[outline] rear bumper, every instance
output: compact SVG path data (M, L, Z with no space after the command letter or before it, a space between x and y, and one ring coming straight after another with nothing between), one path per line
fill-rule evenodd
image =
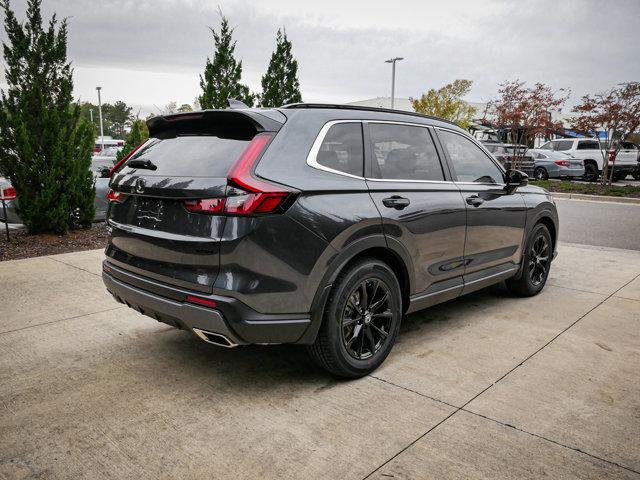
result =
M145 315L177 328L191 331L204 340L208 340L206 332L224 337L228 340L229 346L253 344L299 343L311 323L309 314L281 314L273 315L256 312L234 298L216 295L205 295L200 292L192 292L166 285L124 270L104 261L102 277L106 288L118 302L123 303ZM186 302L187 295L193 295L216 302L216 308L205 307Z

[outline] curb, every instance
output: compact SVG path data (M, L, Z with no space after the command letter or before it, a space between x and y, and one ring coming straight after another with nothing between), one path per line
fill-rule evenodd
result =
M600 202L609 202L640 205L640 198L630 198L624 197L606 196L598 195L580 194L572 193L550 192L554 198L562 199L583 200L593 201Z

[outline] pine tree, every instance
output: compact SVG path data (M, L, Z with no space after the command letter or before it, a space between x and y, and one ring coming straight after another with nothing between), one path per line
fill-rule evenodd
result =
M277 107L291 103L297 103L302 101L299 83L297 76L298 64L291 54L292 44L288 39L285 31L278 30L276 38L276 49L272 54L267 72L262 78L262 86L261 105L264 107Z
M253 106L254 97L250 92L248 86L240 83L242 71L242 61L236 61L234 54L236 43L232 38L233 30L229 25L227 18L221 15L221 23L220 34L210 27L214 38L215 50L213 61L207 58L204 74L200 76L200 83L203 93L198 99L202 109L221 108L227 108L229 98L240 100L249 106Z
M117 162L120 160L126 155L143 142L147 140L149 136L148 128L145 121L137 119L132 122L131 130L125 141L123 149L117 153L116 158Z
M9 0L0 0L0 7L5 13L5 27L7 42L3 44L7 90L2 92L0 98L0 169L16 189L18 197L18 212L30 233L50 232L63 233L70 228L90 225L95 213L94 203L95 193L94 180L90 168L94 136L92 126L80 117L80 106L72 102L72 70L67 60L67 23L64 19L59 25L55 14L44 29L41 11L41 0L27 0L27 21L22 25L10 8Z

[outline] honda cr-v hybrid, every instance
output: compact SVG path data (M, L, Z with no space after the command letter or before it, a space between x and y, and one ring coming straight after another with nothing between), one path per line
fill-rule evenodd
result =
M109 194L108 226L112 229L103 267L103 281L116 300L162 322L194 333L204 341L227 347L249 344L306 343L313 358L327 370L346 377L364 376L382 363L394 344L403 315L502 281L518 296L536 295L545 284L556 249L558 221L555 205L547 191L527 185L527 176L516 170L505 171L479 143L452 123L412 113L353 107L299 104L276 109L241 109L215 110L157 117L148 122L150 138L113 170Z

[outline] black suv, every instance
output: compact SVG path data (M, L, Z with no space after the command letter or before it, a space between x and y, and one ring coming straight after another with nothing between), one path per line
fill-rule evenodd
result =
M325 369L348 378L368 374L384 361L395 341L403 315L505 280L514 295L535 295L544 287L555 252L559 220L552 198L545 190L527 185L527 175L515 170L505 171L481 144L455 125L439 119L399 111L324 105L297 104L275 109L214 110L157 117L148 121L150 139L114 169L110 185L108 219L111 234L103 267L103 281L116 300L162 322L192 332L206 342L227 347L249 344L307 344L312 357Z

